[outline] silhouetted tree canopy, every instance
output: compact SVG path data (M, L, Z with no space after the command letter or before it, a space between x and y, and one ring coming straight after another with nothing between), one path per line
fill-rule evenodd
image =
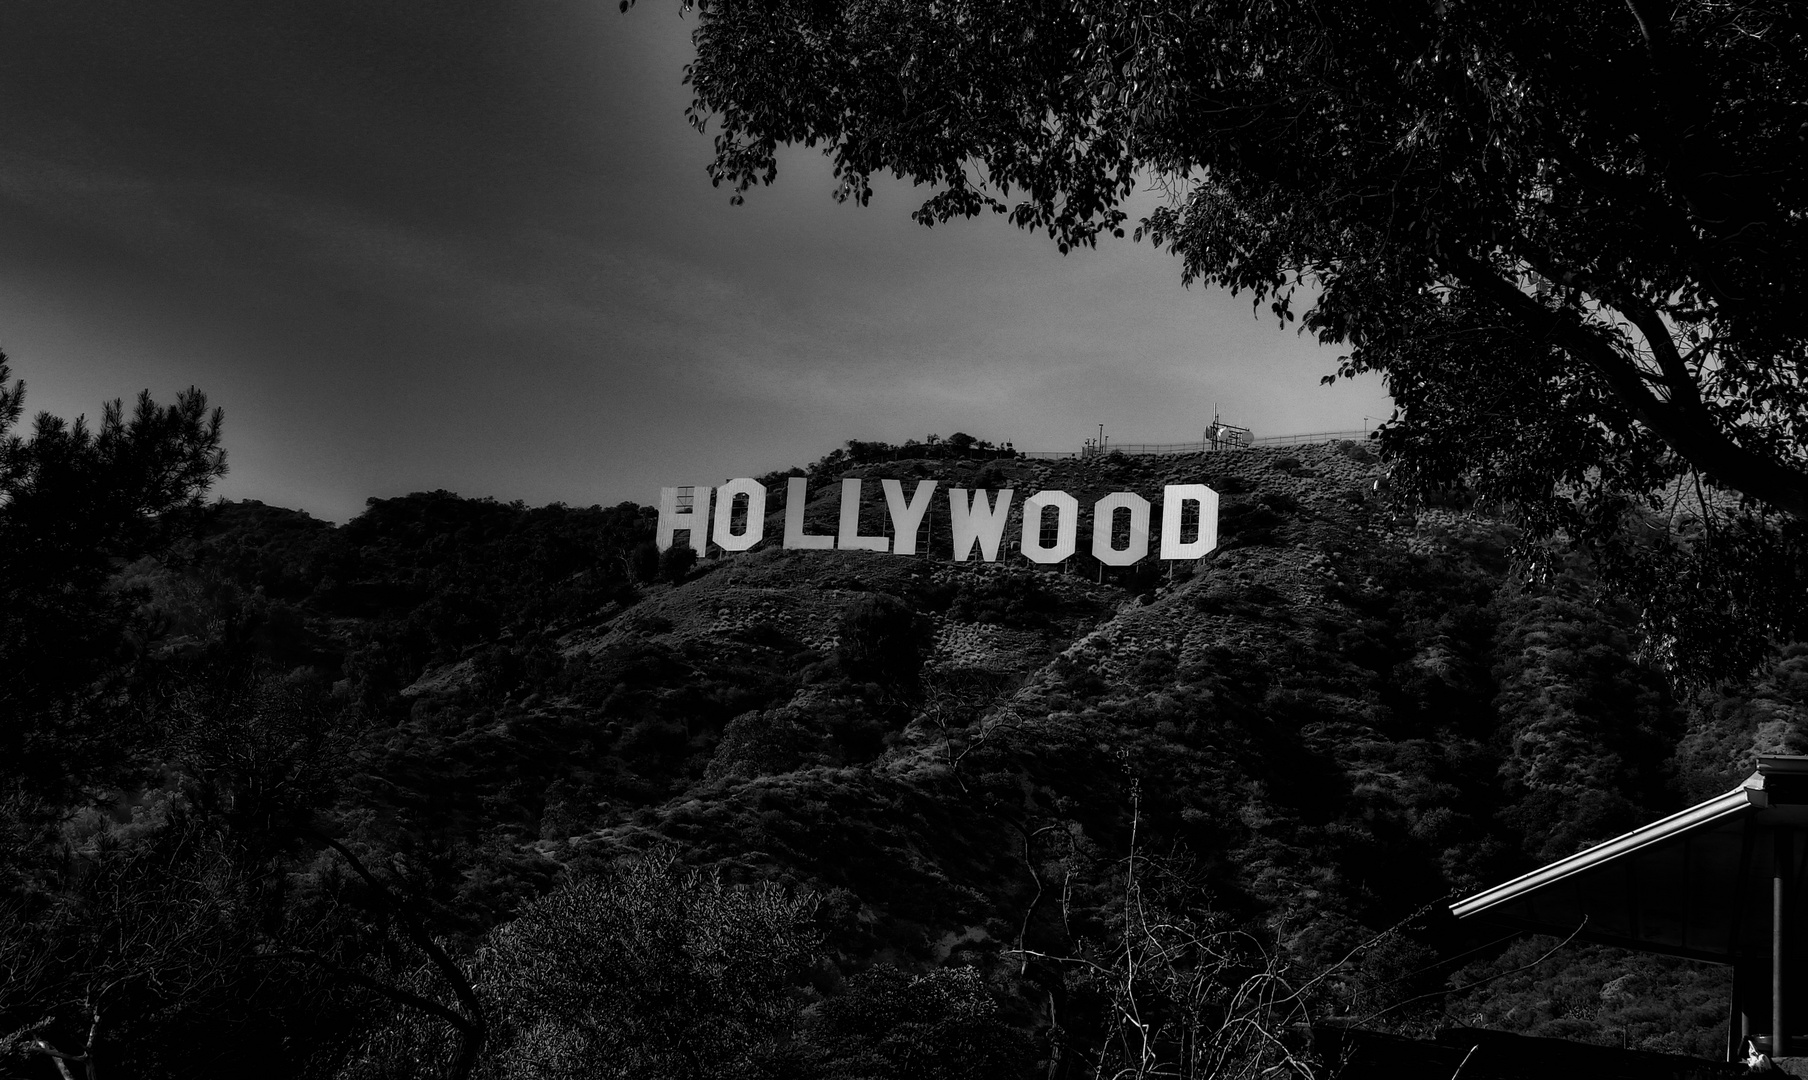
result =
M1645 638L1686 674L1749 668L1771 640L1803 636L1803 523L1808 520L1808 327L1799 316L1808 287L1807 13L1783 0L1567 5L1504 3L1079 3L701 2L696 5L693 123L716 122L712 179L736 194L774 179L780 145L822 146L838 181L837 198L867 202L874 174L887 171L934 189L914 216L926 225L991 211L1048 234L1063 252L1125 230L1132 193L1153 181L1167 196L1134 230L1182 258L1185 278L1251 292L1279 317L1349 349L1340 373L1381 372L1398 406L1381 439L1397 456L1402 491L1437 491L1456 481L1519 512L1536 540L1559 536L1593 546L1620 585L1646 600ZM1699 530L1647 527L1687 489ZM1711 636L1696 631L1705 612L1718 620Z
M113 682L131 658L132 596L108 583L118 566L166 543L177 511L197 509L208 485L225 472L220 409L208 410L204 395L191 387L170 406L159 406L144 392L129 419L118 399L106 405L98 428L40 413L29 438L13 432L23 411L24 381L7 386L8 366L0 354L0 673L0 759L10 763L4 772L48 783L64 781L96 763L102 727L120 723L124 709L97 707L119 688Z

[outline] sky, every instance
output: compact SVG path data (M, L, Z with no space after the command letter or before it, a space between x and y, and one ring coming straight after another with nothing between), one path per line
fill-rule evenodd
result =
M673 0L648 0L624 15L613 0L180 0L9 0L0 7L0 345L27 386L27 409L72 417L147 388L162 401L193 385L224 409L229 474L214 490L346 521L373 498L437 489L537 504L655 503L660 485L710 483L811 461L851 438L895 440L961 431L1028 450L1075 450L1102 425L1115 443L1196 441L1215 410L1259 436L1363 428L1391 409L1377 378L1319 386L1338 356L1221 290L1184 286L1174 257L1128 239L1062 257L1049 239L989 217L926 229L908 218L925 193L888 181L866 208L834 202L828 164L816 151L787 151L776 183L736 206L705 175L712 144L686 123L690 21Z

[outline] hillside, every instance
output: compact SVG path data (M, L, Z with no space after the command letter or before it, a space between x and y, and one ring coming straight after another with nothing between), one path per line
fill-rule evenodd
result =
M764 548L661 569L647 507L529 509L436 493L381 501L340 529L257 503L222 506L200 538L123 571L153 628L141 665L180 705L141 751L139 806L212 807L244 835L245 766L211 759L192 733L223 730L262 746L274 715L316 717L290 747L282 806L345 842L445 941L494 1010L484 1068L577 1075L605 1057L624 1075L703 1075L665 1062L646 987L576 1020L536 965L589 939L553 917L581 891L649 938L606 937L585 1000L648 956L708 956L710 999L657 1008L740 1034L719 1050L723 1075L1079 1075L1135 1052L1117 1019L1131 988L1160 1055L1236 1011L1220 988L1255 971L1314 988L1287 1009L1421 1035L1453 1022L1715 1057L1727 982L1721 971L1572 945L1533 969L1515 972L1551 946L1452 923L1443 903L1735 784L1758 752L1801 750L1808 658L1792 647L1759 682L1682 700L1632 659L1628 612L1600 594L1580 562L1538 582L1517 573L1510 530L1458 507L1395 507L1372 454L1348 443L1159 458L912 460L812 471L811 529L834 532L839 475L1098 495L1204 481L1222 495L1219 549L1194 564L1109 570L1078 556L1065 568L946 561L948 518L931 519L933 557ZM337 961L455 1007L455 995L393 925L330 851L287 847L257 855L290 876L264 903L267 941L326 934ZM340 994L330 1009L296 985L257 1023L324 1036L296 1073L359 1075L452 1054L450 1029L379 997ZM143 811L89 820L67 843L143 829ZM789 975L757 992L728 958ZM747 887L718 894L678 872L688 866ZM870 491L863 525L879 530L883 503ZM635 1057L608 1040L638 1030Z

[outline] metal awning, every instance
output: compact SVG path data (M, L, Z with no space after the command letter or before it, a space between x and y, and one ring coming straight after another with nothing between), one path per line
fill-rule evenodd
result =
M1637 950L1724 963L1770 955L1772 913L1769 883L1780 863L1787 877L1799 878L1807 861L1797 849L1808 823L1808 757L1761 756L1756 773L1732 791L1470 897L1451 907L1458 918L1480 917L1538 932L1567 935L1581 927L1580 938Z

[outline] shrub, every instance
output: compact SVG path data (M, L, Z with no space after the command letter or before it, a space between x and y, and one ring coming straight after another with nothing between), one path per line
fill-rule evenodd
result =
M793 1076L792 1045L799 1007L794 994L818 960L820 941L813 894L789 895L771 883L744 888L677 864L675 849L663 848L602 876L578 878L527 906L517 919L491 932L471 962L471 981L488 1020L489 1038L476 1075L485 1078L517 1077L694 1080ZM448 1025L405 1011L378 1025L342 1077L441 1075L430 1063L447 1059Z
M980 1080L1027 1075L1034 1062L1034 1049L1029 1039L1003 1022L999 1008L975 969L944 969L916 976L882 965L849 980L844 992L821 1003L808 1025L805 1038L811 1058L825 1080Z
M785 773L822 759L822 738L800 724L785 710L760 711L756 710L737 716L728 723L706 770L706 778L713 779L729 776L752 778Z
M650 584L658 580L661 561L661 554L654 542L646 541L635 545L629 556L629 567L633 580L645 584Z
M900 598L884 593L873 593L856 599L845 609L840 624L839 656L843 672L851 678L876 682L895 689L914 686L922 665L926 631L915 611Z
M979 575L964 580L947 612L954 621L997 625L1017 629L1037 629L1051 625L1050 615L1059 609L1059 598L1044 586L1038 572L1010 572Z
M675 584L682 582L696 565L697 559L697 552L691 546L675 544L660 555L658 567L660 580Z

